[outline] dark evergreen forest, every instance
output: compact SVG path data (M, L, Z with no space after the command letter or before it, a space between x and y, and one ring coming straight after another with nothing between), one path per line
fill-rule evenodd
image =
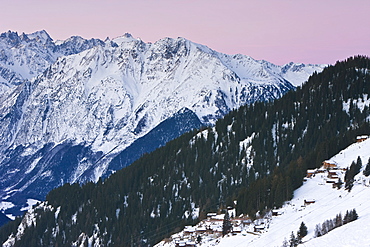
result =
M257 211L263 212L282 205L284 201L291 199L293 191L300 186L306 170L321 166L324 161L355 141L357 135L370 134L369 107L360 110L356 105L356 100L370 94L370 58L357 56L328 67L320 74L315 74L301 87L272 102L261 102L245 106L231 112L223 119L219 120L215 126L189 132L151 153L145 155L131 165L96 183L78 184L67 184L50 192L47 196L46 201L34 209L36 213L35 223L26 229L22 237L15 242L15 246L68 246L86 243L88 237L102 246L151 246L170 234L181 229L186 224L191 224L198 220L191 215L194 208L200 208L200 218L204 218L207 212L221 210L237 201L237 214L248 214L252 219ZM11 233L15 234L17 226L22 219L18 219L0 228L0 241L5 241ZM349 103L348 112L343 109L344 102Z

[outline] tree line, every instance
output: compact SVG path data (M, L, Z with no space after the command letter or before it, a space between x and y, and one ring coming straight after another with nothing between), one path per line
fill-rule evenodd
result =
M326 234L332 230L338 227L340 227L346 224L356 220L358 219L358 215L355 209L353 209L349 211L347 210L345 215L342 219L342 217L341 213L337 214L335 218L324 221L322 224L318 224L315 226L314 233L314 237L318 237L322 236Z

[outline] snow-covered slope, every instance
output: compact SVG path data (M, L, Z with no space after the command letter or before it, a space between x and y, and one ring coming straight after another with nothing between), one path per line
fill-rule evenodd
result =
M298 246L368 246L370 241L368 234L370 227L368 223L370 220L370 206L367 199L370 198L370 177L363 176L363 172L370 157L370 139L359 143L354 143L327 161L329 163L333 163L337 164L337 175L343 182L345 171L341 170L348 167L360 157L363 165L360 173L356 175L354 185L351 191L345 190L344 185L340 189L332 187L333 183L328 183L328 172L318 173L307 179L302 186L294 192L294 198L288 202L281 208L276 210L278 216L269 216L265 218L247 225L240 227L241 233L231 234L224 237L210 238L202 237L203 241L195 246L216 246L220 247L245 246L282 246L285 240L289 242L292 232L296 236L302 221L308 227L308 234L302 239L303 243ZM359 217L358 219L334 229L324 235L319 237L315 237L315 228L318 224L322 225L327 220L334 219L339 213L344 217L347 211L353 210L355 209ZM167 242L163 241L156 246L160 247L170 246L175 246L175 241ZM258 233L254 232L254 226L258 223L264 222L262 231ZM315 202L306 206L304 200L310 201L314 200ZM183 233L172 236L173 238L185 235Z
M42 198L50 189L67 182L96 180L107 172L110 160L136 140L147 134L160 123L185 109L195 114L203 124L212 124L231 110L245 104L263 100L272 100L280 97L285 93L306 80L315 71L321 72L325 65L289 65L281 67L265 61L257 61L245 55L227 55L219 53L207 47L182 38L164 38L152 44L133 38L130 34L111 40L102 41L93 39L85 40L79 37L73 37L65 41L54 42L44 30L30 35L8 32L0 35L0 45L4 54L0 60L0 64L8 73L0 74L3 79L3 92L0 96L0 159L1 180L0 197L14 202L21 199L25 202L27 198Z

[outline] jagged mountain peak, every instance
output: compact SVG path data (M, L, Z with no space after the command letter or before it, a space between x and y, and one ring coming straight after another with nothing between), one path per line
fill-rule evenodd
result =
M62 55L70 55L77 54L84 51L92 48L98 46L103 46L106 44L102 41L103 40L91 38L93 39L85 39L79 36L73 36L63 41L58 43L58 44L54 49L55 52L59 52Z
M9 45L13 47L18 45L22 43L23 40L24 44L31 42L38 42L42 44L46 44L52 42L53 40L45 30L37 31L33 33L29 34L25 34L24 32L20 35L18 35L18 32L15 32L10 30L1 34L0 33L0 38L4 41Z
M133 38L132 34L128 33L126 33L121 37L129 38Z
M216 56L217 58L217 52L206 46L189 40L183 37L172 38L170 37L167 37L160 39L152 44L155 48L152 49L154 50L163 51L172 53L176 53L177 51L182 49L184 50L188 50L192 49L201 51L208 55ZM189 55L186 52L185 55Z
M129 33L125 33L124 35L117 37L111 40L114 42L118 45L121 46L123 44L134 42L136 43L137 42L141 42L141 39L137 38L135 38Z
M40 41L44 44L48 43L54 40L50 37L50 35L44 30L40 30L42 31L37 31L33 33L29 34L27 34L27 37L30 39L37 39L35 40Z
M21 40L17 32L14 32L10 30L6 32L0 34L0 38L7 41L8 45L10 45L14 46L21 42Z

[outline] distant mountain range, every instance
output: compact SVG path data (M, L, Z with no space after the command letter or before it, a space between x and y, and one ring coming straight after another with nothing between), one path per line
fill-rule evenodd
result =
M312 73L321 71L326 65L287 64L281 67L265 61L258 61L244 55L228 55L217 52L203 45L197 44L183 38L165 38L153 43L146 43L127 34L112 40L86 39L76 36L64 41L55 41L44 31L20 35L10 31L0 35L0 200L12 206L2 208L2 213L17 215L29 198L42 199L52 189L65 183L96 181L129 164L143 154L151 151L183 133L204 125L212 125L231 110L258 101L269 101L279 98L287 92L302 84Z

